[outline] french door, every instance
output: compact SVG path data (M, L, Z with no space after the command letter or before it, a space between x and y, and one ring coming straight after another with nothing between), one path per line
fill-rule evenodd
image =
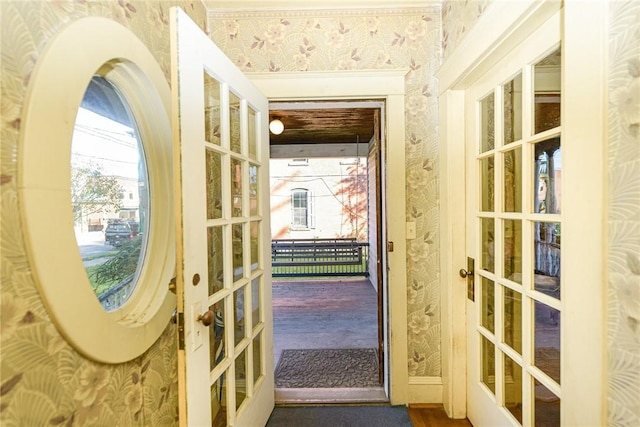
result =
M173 8L171 12L173 109L174 113L174 151L177 229L177 281L179 346L180 424L192 426L264 426L274 406L273 334L271 309L269 201L265 189L268 184L268 102L264 95L246 78L181 9Z
M467 324L467 416L475 426L560 425L562 387L560 375L562 366L561 323L563 312L561 304L562 289L568 278L562 273L561 262L568 255L562 252L562 176L562 119L560 114L562 95L562 52L559 14L556 14L515 50L510 53L465 92L467 192L466 220L468 265L461 275L468 275Z

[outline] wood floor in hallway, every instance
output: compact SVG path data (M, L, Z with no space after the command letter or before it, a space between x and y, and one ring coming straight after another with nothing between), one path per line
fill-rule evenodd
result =
M274 350L274 359L276 371L283 350L322 349L377 349L378 344L377 313L377 293L368 280L363 278L327 278L311 280L285 280L273 282ZM307 404L388 402L384 390L381 385L376 387L318 388L275 388L276 402L281 403ZM370 368L378 372L377 362ZM328 378L335 380L335 371ZM343 378L348 384L353 379ZM341 371L346 376L349 371Z
M351 348L377 348L378 342L377 293L368 280L363 278L345 278L347 279L273 280L274 352L274 362L276 367L283 349ZM414 427L435 426L471 426L468 420L450 420L441 405L417 405L409 407L409 414Z
M410 405L408 411L413 427L470 427L473 425L466 419L449 419L442 405L434 404L428 404L426 405Z

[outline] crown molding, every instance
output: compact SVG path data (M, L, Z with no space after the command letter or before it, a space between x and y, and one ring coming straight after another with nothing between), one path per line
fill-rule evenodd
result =
M210 0L202 0L210 19L221 18L273 17L292 16L352 16L376 14L395 15L403 15L421 13L439 13L441 8L441 0L405 0L397 2L389 0L325 0L321 1L313 0L304 1L296 0L226 0L222 1Z
M526 38L530 33L562 8L562 0L521 0L519 1L495 1L490 4L481 18L471 29L452 53L443 63L436 73L439 83L439 95L448 90L466 88L491 67L504 53L512 50Z
M300 99L300 94L305 92L307 86L320 84L322 88L322 96L314 96L315 100L346 98L358 99L371 98L383 98L389 95L405 95L405 77L410 69L391 69L387 70L330 71L302 72L249 72L245 73L254 84L269 98L274 101L284 101Z

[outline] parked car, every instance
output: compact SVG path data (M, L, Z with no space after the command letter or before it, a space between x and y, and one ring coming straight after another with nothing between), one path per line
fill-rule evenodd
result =
M130 226L133 237L137 236L139 233L140 226L139 222L135 221L127 221L127 222L129 225Z
M136 236L137 230L137 226L135 232L132 229L132 227L129 222L121 221L113 221L108 224L105 230L105 243L114 246L118 246L122 242L131 239Z

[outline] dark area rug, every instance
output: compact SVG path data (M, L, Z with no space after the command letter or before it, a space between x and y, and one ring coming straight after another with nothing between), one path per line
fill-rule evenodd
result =
M303 406L299 407L276 407L272 413L266 425L268 427L290 427L294 426L307 427L395 427L412 427L407 408L403 406Z
M275 374L275 387L280 388L362 388L379 386L378 379L378 358L376 349L312 349L298 350L284 349L282 353Z

